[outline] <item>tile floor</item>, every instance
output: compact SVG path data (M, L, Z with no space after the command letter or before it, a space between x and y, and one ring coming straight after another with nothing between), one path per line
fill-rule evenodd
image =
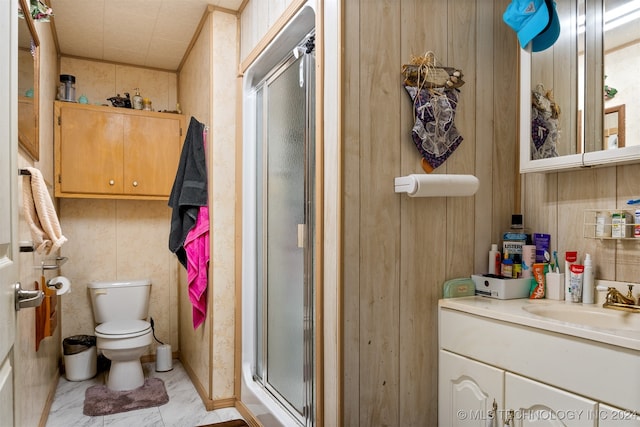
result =
M169 398L169 402L162 406L120 413L112 415L91 417L83 415L83 410L85 390L92 385L104 383L104 374L98 374L95 378L77 382L68 381L64 376L60 378L47 422L45 427L108 427L116 426L131 427L190 427L234 419L242 418L235 408L227 408L207 412L201 399L180 362L173 359L173 370L166 372L155 372L155 363L143 363L145 377L157 377L163 379Z

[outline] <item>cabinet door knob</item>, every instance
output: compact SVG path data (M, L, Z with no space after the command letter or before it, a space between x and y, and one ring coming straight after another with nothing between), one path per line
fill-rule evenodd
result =
M115 182L113 179L109 181L109 185L113 186L115 183Z
M133 183L132 183L134 187L137 187L138 186L138 182L137 181L133 181Z

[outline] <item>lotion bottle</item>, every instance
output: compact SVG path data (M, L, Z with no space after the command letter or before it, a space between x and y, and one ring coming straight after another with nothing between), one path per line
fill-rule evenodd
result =
M586 254L583 264L584 266L583 280L582 299L583 304L594 304L594 292L595 294L594 285L594 272L591 259L590 254Z
M500 275L501 271L501 255L497 248L497 244L492 244L489 252L488 267L488 274Z

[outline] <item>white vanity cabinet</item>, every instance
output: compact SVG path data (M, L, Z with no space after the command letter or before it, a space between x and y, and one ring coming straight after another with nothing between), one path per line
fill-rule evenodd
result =
M640 351L562 334L550 323L549 330L539 329L544 322L531 321L536 327L527 326L527 314L517 302L483 301L481 297L459 298L469 302L471 314L452 307L465 309L465 304L442 300L439 311L439 427L458 426L501 427L509 420L508 426L640 427L640 356ZM510 322L510 314L497 312L495 318L478 315L479 312L489 313L503 303L510 306L519 323ZM494 400L497 410L491 422Z
M439 373L439 426L499 426L512 419L509 425L534 426L555 426L560 421L560 425L585 427L590 426L596 427L595 416L597 409L596 402L497 368L444 350L440 350ZM497 410L492 409L495 401ZM491 419L495 420L492 425Z

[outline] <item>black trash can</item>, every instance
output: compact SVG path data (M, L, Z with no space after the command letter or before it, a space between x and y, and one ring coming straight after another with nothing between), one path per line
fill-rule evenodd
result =
M63 349L65 372L65 377L70 381L82 381L94 377L97 372L97 364L96 337L89 335L77 335L68 337L63 340Z

